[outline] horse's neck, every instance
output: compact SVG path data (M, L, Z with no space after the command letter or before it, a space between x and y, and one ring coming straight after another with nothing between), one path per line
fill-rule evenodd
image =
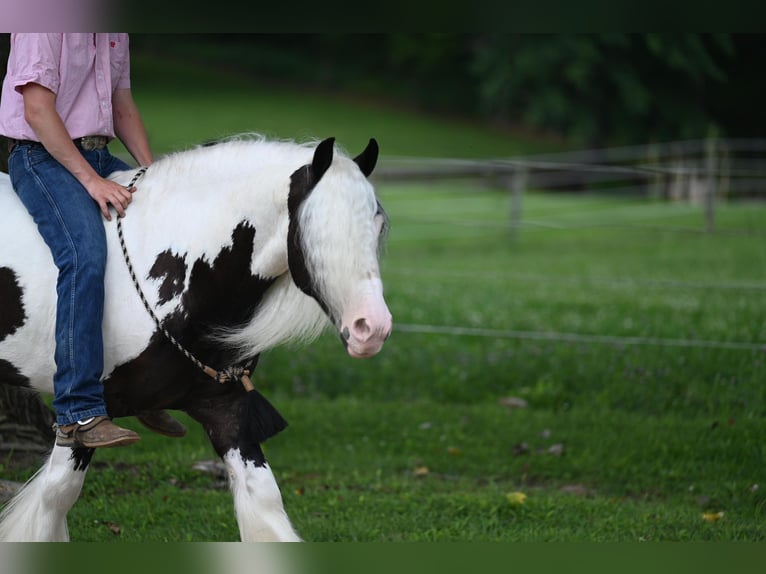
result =
M142 237L133 239L144 243L146 256L151 257L156 246L184 257L189 261L214 259L221 248L231 244L233 230L243 222L255 228L251 273L264 277L275 277L287 272L286 242L288 221L286 203L290 175L302 157L296 157L292 162L273 158L273 150L259 155L256 142L240 142L239 145L224 144L169 156L155 163L136 184L137 191L124 224L126 237L132 222L130 216L134 215L135 227L140 227ZM130 182L131 172L119 176L121 183Z

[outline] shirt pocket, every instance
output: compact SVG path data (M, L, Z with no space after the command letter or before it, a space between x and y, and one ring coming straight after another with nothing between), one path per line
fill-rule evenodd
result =
M109 55L111 79L111 88L113 92L122 83L129 81L129 66L128 47L127 42L117 35L112 35L109 39Z

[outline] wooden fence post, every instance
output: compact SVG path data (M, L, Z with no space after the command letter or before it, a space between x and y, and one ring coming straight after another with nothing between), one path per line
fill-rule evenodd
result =
M716 138L712 136L707 137L705 149L706 151L705 165L706 169L705 186L705 203L706 229L708 233L714 232L714 197L716 189L715 167L716 165Z
M523 195L526 184L527 175L526 168L522 167L516 167L513 172L510 180L511 194L510 222L511 234L513 238L517 238L521 227L522 206Z
M653 173L650 173L648 177L647 194L649 199L655 201L663 199L663 176L658 170ZM658 146L655 144L649 144L647 147L647 162L650 168L657 168L660 163L660 155Z

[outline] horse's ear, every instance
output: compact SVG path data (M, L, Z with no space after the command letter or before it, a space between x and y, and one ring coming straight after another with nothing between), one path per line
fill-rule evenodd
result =
M371 138L367 146L363 152L354 159L354 160L358 165L365 177L369 177L374 169L377 162L379 150L377 142L374 138Z
M312 162L312 170L313 182L315 183L319 181L327 170L332 162L333 156L333 151L335 138L333 136L322 141L316 148Z

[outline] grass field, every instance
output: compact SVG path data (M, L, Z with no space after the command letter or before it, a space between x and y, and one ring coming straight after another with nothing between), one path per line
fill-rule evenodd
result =
M392 225L382 264L387 298L397 325L382 354L368 361L349 360L335 336L327 335L306 349L279 349L263 356L255 381L291 422L287 430L264 445L297 532L312 541L766 541L766 348L766 205L756 203L719 205L716 234L705 234L702 208L615 197L526 194L522 228L515 238L508 229L509 196L468 181L429 185L386 184L377 186ZM149 435L132 448L98 452L81 497L69 516L72 539L87 541L224 541L238 538L231 500L222 478L193 470L194 461L214 458L201 429L189 419L190 436L180 442ZM321 118L310 131L333 131L353 150L378 128L408 122L403 116L346 107L346 121L327 113L320 99L307 103L294 96L258 104L276 119L301 108L305 118ZM411 126L413 136L397 140L393 154L418 153L413 142L434 142L431 156L461 155L466 145L487 155L509 154L524 144L512 141L498 154L497 134L446 122L431 130L430 118ZM164 149L216 135L204 117L196 126L178 119L213 95L203 93L177 107L171 84L142 99L147 123L159 126ZM249 118L239 130L236 122L247 106L227 103L230 120L221 130L244 131L270 123ZM296 136L294 127L272 128L278 136ZM440 142L462 139L452 149Z

